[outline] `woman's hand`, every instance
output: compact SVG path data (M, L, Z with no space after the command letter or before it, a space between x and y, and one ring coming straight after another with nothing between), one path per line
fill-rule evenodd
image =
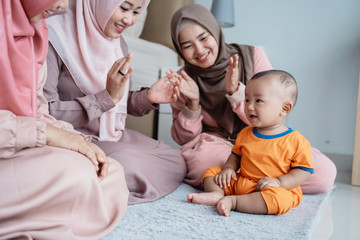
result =
M115 104L119 102L124 95L126 88L127 83L133 71L132 67L128 70L130 64L132 59L132 55L131 53L126 56L116 61L115 62L109 71L107 75L106 89L109 93L114 103Z
M237 91L240 83L239 81L238 58L239 60L239 58L237 54L232 57L229 58L229 66L228 70L226 74L225 81L226 92L230 95Z
M180 70L181 81L180 84L180 93L184 96L186 97L186 105L190 110L195 111L199 108L199 103L200 95L198 86L194 80L190 77L188 75L184 70Z
M67 149L72 150L80 153L86 156L92 163L94 165L99 179L102 180L106 174L109 166L109 162L105 154L102 149L101 149L96 145L90 142L85 141L81 135L58 128L51 125L46 125L46 145Z
M169 103L177 101L177 99L180 94L179 88L180 80L174 75L172 75L168 74L168 75L160 79L153 84L148 91L148 98L150 102L151 103L155 103L159 104L164 103Z
M229 167L227 167L223 169L219 174L215 176L215 183L220 186L219 187L224 189L230 186L230 182L232 177L235 181L237 179L235 170Z

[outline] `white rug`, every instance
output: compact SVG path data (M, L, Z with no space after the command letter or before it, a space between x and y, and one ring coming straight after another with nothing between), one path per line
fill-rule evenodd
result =
M187 184L183 184L170 194L156 201L152 202L128 206L126 214L115 230L102 240L156 240L217 239L229 239L233 240L242 239L259 239L263 240L272 239L310 239L323 208L331 192L319 195L304 195L303 200L299 206L290 210L286 215L262 215L246 214L232 211L229 218L218 215L215 207L206 206L187 203L186 199L186 195L191 192L200 192Z

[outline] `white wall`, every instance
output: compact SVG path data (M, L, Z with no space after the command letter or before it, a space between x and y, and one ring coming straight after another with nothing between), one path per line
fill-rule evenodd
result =
M353 154L353 149L359 68L360 64L360 0L304 0L300 1L280 0L234 0L235 6L235 27L223 29L226 41L259 46L263 47L269 58L274 68L281 69L289 72L297 79L299 88L299 101L287 121L287 125L300 131L311 143L315 147L326 153ZM195 0L195 3L201 4L210 9L212 0Z

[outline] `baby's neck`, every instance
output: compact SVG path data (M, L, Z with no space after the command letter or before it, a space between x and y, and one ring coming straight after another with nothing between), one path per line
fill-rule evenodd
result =
M280 134L288 130L289 128L283 125L273 125L275 126L263 127L257 128L257 130L260 134L267 135L273 135Z

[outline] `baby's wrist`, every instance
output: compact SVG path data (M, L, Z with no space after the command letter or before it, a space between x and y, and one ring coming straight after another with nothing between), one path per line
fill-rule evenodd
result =
M235 171L232 167L226 166L228 167L224 167L223 170L223 171L226 170L230 170Z
M279 186L281 186L281 182L279 178L274 178L277 182Z

